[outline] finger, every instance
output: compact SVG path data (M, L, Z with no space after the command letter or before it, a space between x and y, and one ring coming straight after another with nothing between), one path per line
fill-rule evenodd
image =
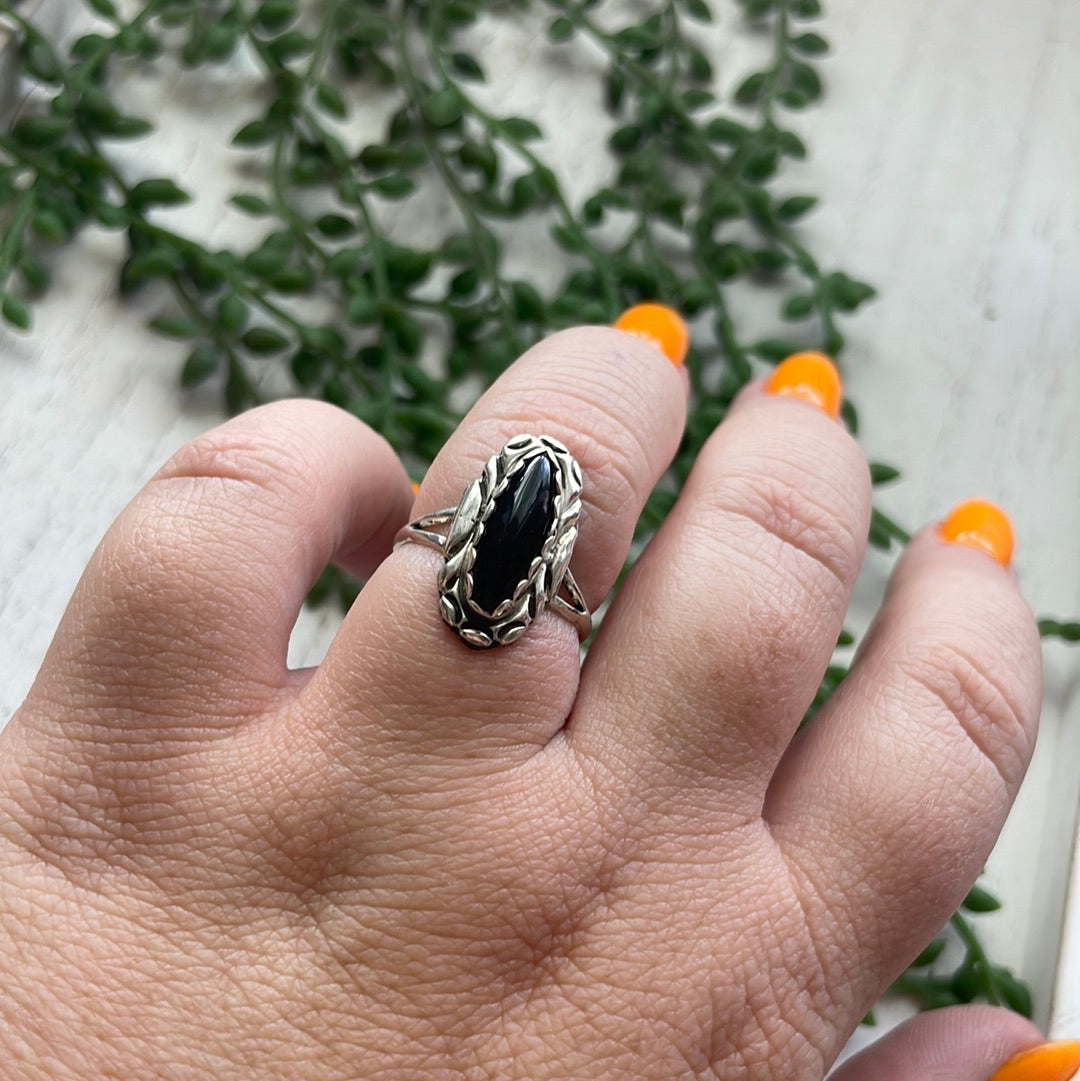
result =
M701 807L701 787L708 789L710 813L743 821L758 815L775 766L818 688L840 628L864 550L870 502L869 470L861 450L835 418L804 403L757 389L738 403L702 450L679 501L621 589L588 656L569 732L572 747L593 762L618 762L620 774L636 776L643 805L653 796L674 813L688 800Z
M941 1009L912 1018L846 1062L831 1076L830 1081L989 1081L1002 1064L1017 1054L1042 1042L1039 1031L1031 1022L1008 1010L985 1006L971 1005ZM1023 1081L1066 1081L1035 1075Z
M35 688L49 693L61 673L88 717L169 716L194 728L226 721L222 703L244 716L258 711L287 681L286 659L289 637L305 595L327 562L336 555L357 570L369 569L388 552L395 532L409 512L413 496L404 468L384 440L347 413L321 403L294 401L259 408L218 427L181 449L151 480L108 531L85 572L57 634ZM135 739L136 726L127 724L127 739ZM159 722L147 729L152 739Z
M900 563L882 609L847 678L786 754L768 794L764 815L804 900L810 931L843 961L856 1009L867 1005L911 957L913 943L928 940L956 907L983 865L1013 800L1032 751L1040 702L1039 633L1011 572L980 551L945 541L937 530L926 530L910 545Z
M464 487L479 475L487 459L518 433L546 434L564 443L579 464L583 473L582 512L571 568L589 606L595 608L610 588L624 560L644 501L672 458L682 435L686 401L685 373L673 366L651 345L627 333L603 328L585 328L558 334L534 347L499 379L470 412L429 470L417 499L418 515L457 505ZM349 708L360 702L370 724L386 727L397 739L418 737L431 753L464 737L476 745L533 747L545 743L563 723L576 693L579 659L577 635L568 620L547 608L513 646L472 650L441 620L436 578L444 556L417 544L405 544L396 550L365 587L330 650L311 693ZM348 731L356 731L356 721L345 719Z

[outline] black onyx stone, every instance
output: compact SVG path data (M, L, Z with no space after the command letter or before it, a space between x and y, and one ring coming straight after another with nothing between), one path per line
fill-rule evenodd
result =
M473 583L471 597L476 606L489 613L510 596L519 582L526 577L531 563L538 554L552 526L554 514L552 466L547 455L538 455L512 477L506 490L497 497L478 543L472 574Z

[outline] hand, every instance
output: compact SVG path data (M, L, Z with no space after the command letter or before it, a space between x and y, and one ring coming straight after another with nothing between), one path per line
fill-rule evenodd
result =
M871 495L864 455L829 411L757 386L745 393L703 450L678 504L617 595L583 667L570 622L547 611L510 647L471 651L440 620L435 582L441 556L417 544L389 550L402 523L455 502L489 456L519 431L553 435L583 467L585 504L572 569L591 608L608 593L625 558L639 511L683 436L686 376L649 344L618 330L591 328L559 334L530 351L488 391L449 441L414 500L404 468L384 441L347 414L311 401L274 404L237 418L181 450L122 514L93 556L26 703L4 731L0 779L0 1070L21 1078L306 1079L820 1079L867 1008L943 923L981 869L1021 780L1034 738L1040 691L1038 635L1011 573L987 554L926 529L910 546L849 678L803 732L795 734L831 655L864 551ZM287 670L289 630L310 585L331 558L369 579L318 669ZM984 1056L1005 1055L1037 1039L1026 1023L992 1013Z

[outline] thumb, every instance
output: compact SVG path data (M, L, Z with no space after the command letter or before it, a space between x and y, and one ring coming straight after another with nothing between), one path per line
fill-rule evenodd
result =
M830 1076L830 1081L1070 1081L1080 1066L1080 1042L1046 1046L1037 1028L1029 1021L1005 1009L974 1005L953 1007L915 1016L845 1063ZM996 1076L1006 1062L1040 1044L1048 1049L1011 1062L1007 1070Z

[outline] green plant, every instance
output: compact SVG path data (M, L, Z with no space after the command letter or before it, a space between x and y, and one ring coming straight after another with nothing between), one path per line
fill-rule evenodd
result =
M118 280L123 295L163 282L172 297L151 324L158 333L188 343L181 386L218 385L231 413L258 403L267 366L284 369L294 390L339 404L383 432L418 473L424 469L459 420L456 391L468 380L487 383L529 344L557 328L588 322L609 323L632 302L661 299L694 320L695 343L686 362L694 388L688 428L675 463L648 503L639 528L646 535L664 519L703 442L755 370L805 347L840 355L846 342L839 323L875 296L873 287L839 269L823 267L803 243L797 226L818 198L776 187L808 153L789 118L823 96L817 61L829 48L818 27L820 0L738 0L742 16L766 36L769 58L722 103L700 30L714 18L707 0L656 0L648 14L619 26L619 5L589 0L409 0L328 0L301 8L295 0L150 0L122 9L111 0L84 0L96 26L63 49L22 14L17 0L0 0L0 14L15 30L22 77L36 87L38 105L0 136L0 316L18 330L30 328L32 298L49 287L47 252L91 225L122 232L128 249ZM119 163L113 144L149 134L153 126L122 98L123 69L173 60L189 71L230 64L241 52L260 72L251 100L264 103L231 138L239 156L250 156L263 181L231 193L230 205L262 223L259 241L246 250L220 249L161 222L157 209L185 204L189 195L169 176L134 176ZM483 66L467 42L480 20L543 18L549 48L573 50L583 43L602 60L593 85L574 84L573 94L599 95L611 116L611 180L575 201L544 156L543 131L528 117L500 114L485 104ZM965 956L953 974L925 976L926 953L899 984L929 1006L981 997L1028 1009L1023 985L986 958L965 914L952 920ZM522 228L544 229L566 270L550 294L505 270L506 239ZM387 202L450 199L458 220L435 241L392 237L384 224ZM360 94L390 107L385 137L365 146L348 145L345 126ZM768 297L784 333L759 339L742 326L736 289ZM869 541L886 552L909 539L906 531L875 507ZM358 587L331 568L312 595L350 600ZM1043 632L1076 641L1078 624L1045 620ZM819 705L846 674L840 663L825 676ZM897 478L895 467L874 464L875 485ZM844 420L856 430L856 409L845 402Z

